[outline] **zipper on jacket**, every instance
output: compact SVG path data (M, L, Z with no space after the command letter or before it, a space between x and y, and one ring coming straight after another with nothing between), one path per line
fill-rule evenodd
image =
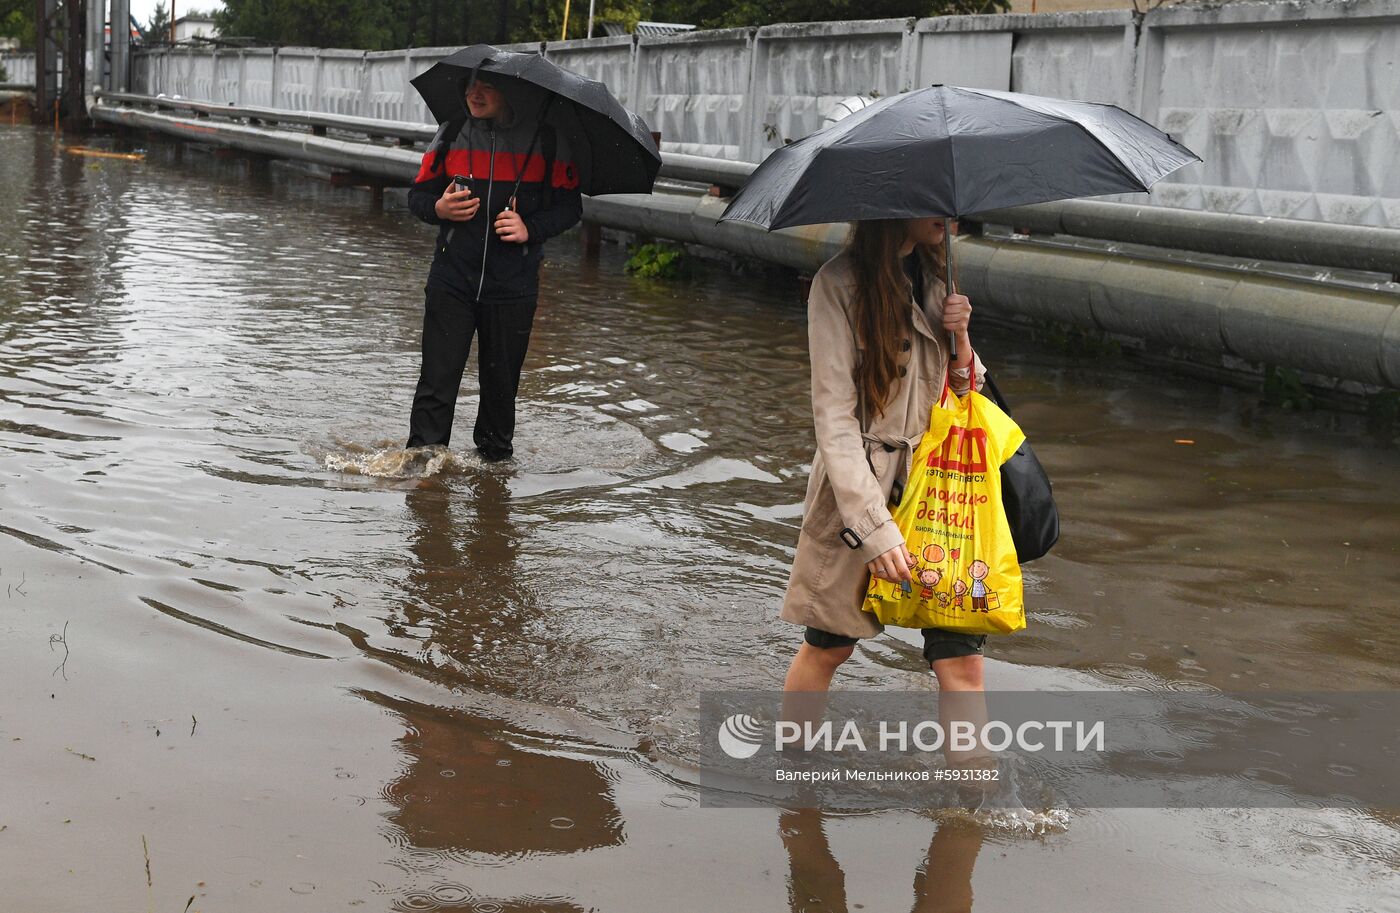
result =
M487 128L491 134L491 151L488 160L489 175L487 193L484 206L485 210L485 218L489 219L492 189L494 181L494 158L496 146L496 138L494 126ZM489 225L485 227L482 259L476 301L480 302L483 288L489 242L493 226Z

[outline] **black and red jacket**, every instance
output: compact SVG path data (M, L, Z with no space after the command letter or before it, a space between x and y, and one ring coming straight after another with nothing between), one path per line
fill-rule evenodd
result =
M424 156L418 176L408 195L409 209L423 221L440 226L427 286L465 301L511 302L536 298L543 242L578 223L582 210L577 164L553 126L517 115L510 125L472 119L443 125ZM454 174L469 176L473 192L482 203L472 220L459 223L438 218L434 208ZM515 207L530 234L525 244L502 241L493 229L496 216L508 206L514 190Z

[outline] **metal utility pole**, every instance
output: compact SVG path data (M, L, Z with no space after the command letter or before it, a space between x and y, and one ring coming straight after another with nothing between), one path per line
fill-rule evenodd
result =
M594 12L595 4L594 0L589 0L589 7L586 37L590 39L593 37L594 21Z
M131 43L130 14L130 0L111 0L111 71L109 87L112 91L125 92L129 90L130 82L130 47Z
M85 75L82 88L85 105L105 84L106 69L104 31L107 0L86 0L87 7L84 25L84 55Z
M64 49L63 83L62 88L64 125L67 130L80 133L86 126L86 104L84 93L86 78L86 12L88 0L64 0L65 24L67 31Z
M36 59L35 88L36 105L34 118L37 124L52 123L55 119L54 108L58 98L58 76L60 68L62 31L57 0L35 0Z

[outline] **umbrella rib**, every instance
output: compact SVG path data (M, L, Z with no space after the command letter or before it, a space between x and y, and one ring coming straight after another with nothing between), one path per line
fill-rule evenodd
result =
M957 220L959 216L958 210L960 209L956 177L956 158L954 148L954 132L949 124L947 114L947 100L946 93L952 90L945 87L939 98L942 109L944 128L948 138L949 164L951 179L950 186L953 197L953 212L948 214L952 220ZM945 224L945 232L951 231L951 226Z
M1025 110L1031 110L1044 116L1052 118L1072 125L1080 130L1107 152L1111 158L1116 164L1120 173L1125 174L1140 188L1142 192L1150 193L1150 188L1135 174L1126 168L1120 156L1092 131L1083 124L1071 117L1056 113L1044 111L1036 111L1032 108L1028 108L1010 99L1001 99ZM1084 103L1094 105L1099 107L1112 108L1123 111L1119 106L1099 103ZM1167 134L1167 139L1177 146L1181 146ZM996 97L998 96L982 94L986 97ZM1191 153L1200 162L1199 156ZM1149 124L1155 129L1161 129Z
M1124 165L1122 158L1091 130L1077 120L1054 113L1046 115L1071 124L1079 129L1104 150L1115 164L1120 172L1128 177L1145 193L1150 193L1150 188L1144 184L1140 178Z

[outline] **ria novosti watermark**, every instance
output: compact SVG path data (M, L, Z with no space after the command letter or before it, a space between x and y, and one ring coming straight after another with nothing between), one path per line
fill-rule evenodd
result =
M944 694L858 692L794 695L771 692L713 692L702 696L702 745L708 805L793 804L855 808L978 805L1088 807L1400 807L1400 693L1229 694L1218 692L1003 692Z

